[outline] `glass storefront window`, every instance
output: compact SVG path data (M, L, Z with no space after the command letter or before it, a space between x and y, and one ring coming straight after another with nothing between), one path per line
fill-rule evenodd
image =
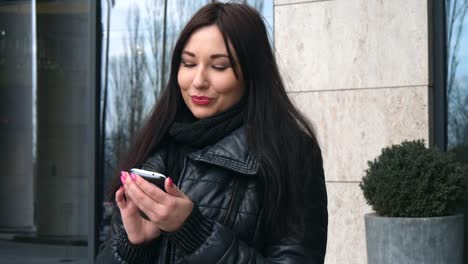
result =
M169 66L173 47L180 31L194 12L212 0L180 0L176 1L160 0L126 0L114 1L102 1L102 22L104 30L103 38L102 71L102 104L101 114L103 118L101 130L104 136L103 157L104 164L101 190L103 194L100 237L101 242L106 239L110 218L111 210L108 201L108 191L113 178L117 175L119 162L141 124L154 105L165 86L169 75ZM272 39L273 27L273 0L249 0L247 2L261 12L267 22L269 33Z
M468 1L464 0L445 0L446 36L447 73L446 80L447 114L447 150L455 154L456 159L468 166ZM468 225L465 220L465 231L464 235L465 241L468 237ZM464 251L465 256L468 256L468 244L465 242ZM463 214L468 215L468 204L465 204Z
M448 150L454 152L461 161L468 164L468 14L468 2L464 0L446 0L447 34L447 62L448 66L447 77L447 87L448 123Z

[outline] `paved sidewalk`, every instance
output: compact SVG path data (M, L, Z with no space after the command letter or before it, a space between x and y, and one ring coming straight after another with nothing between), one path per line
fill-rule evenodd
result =
M66 246L32 243L26 243L4 240L0 240L0 264L61 264L65 263L78 264L87 264L87 246Z

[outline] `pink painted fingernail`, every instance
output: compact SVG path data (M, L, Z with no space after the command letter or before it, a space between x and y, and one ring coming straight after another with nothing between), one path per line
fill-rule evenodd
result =
M170 187L171 186L175 185L174 184L173 181L170 177L168 179Z
M136 179L136 175L132 173L131 172L130 176L134 182Z
M126 172L125 171L121 171L121 180L123 177L123 184L125 182L126 178Z

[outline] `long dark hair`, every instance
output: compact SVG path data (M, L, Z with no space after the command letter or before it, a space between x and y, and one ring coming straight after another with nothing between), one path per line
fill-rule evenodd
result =
M297 110L288 97L269 42L266 28L261 16L256 10L246 4L234 3L210 3L200 9L190 20L180 34L173 51L169 81L156 106L133 144L121 169L129 171L132 166L142 163L162 142L169 128L177 116L187 111L187 107L182 99L177 79L183 49L192 33L205 26L216 25L222 34L232 65L236 65L228 44L230 42L238 57L238 66L233 68L238 79L240 70L244 80L245 92L244 96L247 102L245 120L244 124L250 149L258 158L260 164L259 175L263 196L264 217L273 235L281 236L290 231L291 224L302 219L301 209L304 208L303 189L305 178L303 159L314 149L320 151L314 132L308 120ZM118 176L111 192L112 196L121 184Z

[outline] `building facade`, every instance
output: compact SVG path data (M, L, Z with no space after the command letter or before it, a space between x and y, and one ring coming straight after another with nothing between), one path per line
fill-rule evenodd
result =
M106 239L109 223L109 207L105 195L121 154L164 87L172 47L181 28L193 12L211 0L43 0L0 0L0 165L6 169L0 189L0 259L6 263L29 263L33 261L91 263L100 242ZM468 0L247 0L264 16L289 95L314 126L323 152L328 198L329 227L326 264L367 264L364 215L373 210L366 204L359 184L369 161L379 155L382 148L405 140L424 139L428 146L454 152L459 160L468 165L468 17Z

